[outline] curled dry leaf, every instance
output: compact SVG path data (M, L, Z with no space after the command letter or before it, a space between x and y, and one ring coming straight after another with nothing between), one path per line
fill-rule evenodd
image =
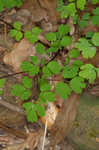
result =
M52 102L48 103L48 110L47 108L45 116L40 118L41 121L44 125L46 122L47 119L48 121L48 128L49 130L54 123L56 118L56 117L58 113L58 109L55 104L56 103L50 103Z
M33 45L28 41L25 39L23 39L19 42L21 43L18 43L13 46L13 50L11 52L6 54L3 59L4 63L9 65L13 67L13 69L15 72L20 71L20 66L22 61L26 60L30 55L35 55L35 49Z

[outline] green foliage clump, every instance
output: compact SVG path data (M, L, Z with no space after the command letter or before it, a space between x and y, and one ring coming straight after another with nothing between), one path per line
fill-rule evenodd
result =
M32 102L27 102L23 104L23 107L26 111L27 118L29 122L36 122L38 120L38 116L42 117L43 116L45 115L45 108L41 105L40 104L40 103L33 104L35 103Z
M69 25L65 25L61 24L60 26L59 24L58 31L55 33L52 32L45 34L45 37L49 42L50 40L51 44L50 48L47 49L46 53L49 54L52 52L56 52L62 48L62 47L66 47L72 44L72 39L68 34L70 30L70 29Z
M73 2L66 5L64 5L63 0L59 0L58 5L57 11L58 10L60 13L61 11L61 18L67 18L69 16L74 16L76 12L75 2L74 4Z
M29 98L31 94L30 88L32 88L32 79L31 79L26 76L24 76L22 80L22 84L24 85L19 84L15 84L12 88L11 93L13 96L16 96L21 98L21 100L25 100L29 99Z
M34 44L34 43L38 41L38 36L42 31L40 28L36 27L35 27L31 30L33 31L27 31L24 33L24 37L30 41L30 43Z
M66 99L67 99L67 98L71 93L71 91L68 85L69 84L67 84L63 82L58 82L56 85L56 94L60 96L61 98Z
M15 29L11 29L10 32L11 37L15 38L17 40L15 41L20 41L22 39L23 35L23 33L21 31L22 25L18 22L14 22L13 26L14 28Z
M99 3L99 0L91 0L92 4L95 4Z
M85 13L82 17L82 18L81 20L79 16L78 21L78 23L81 29L82 29L88 26L89 23L88 22L90 18L90 14L89 13Z
M99 32L95 32L92 37L92 42L95 46L99 46Z
M80 52L76 49L72 49L69 53L69 55L70 59L79 57L80 56Z
M83 65L80 67L81 71L79 72L79 76L85 79L89 80L89 83L93 83L96 78L96 71L94 66L90 64L87 64Z
M84 82L84 78L77 76L73 78L70 82L70 86L74 92L78 93L76 94L82 93L82 89L86 87L86 84Z
M4 10L5 8L9 8L18 7L18 8L22 6L22 0L0 0L0 12Z
M81 10L84 10L86 4L86 0L77 0L77 8Z
M93 15L91 21L93 25L97 25L99 28L99 20L98 22L99 18L99 7L96 7L96 9L93 9Z
M67 0L70 2L67 2L66 6L63 1L64 0L58 0L58 6L57 10L61 13L61 18L66 18L70 16L75 17L77 12L77 9L82 10L80 11L84 10L86 4L86 0L76 0L78 1L72 0Z
M67 78L72 78L76 76L78 72L78 67L75 65L71 65L73 66L65 66L62 72L62 75L63 77L69 79Z
M88 59L89 58L93 58L95 56L96 52L96 47L93 47L95 46L91 44L90 41L84 38L80 38L78 42L75 44L75 48L76 48L80 51L81 51L84 58Z
M66 24L60 24L58 27L57 32L50 32L45 34L45 39L50 43L50 47L45 47L42 42L38 41L38 37L42 31L39 27L34 27L31 31L27 31L23 32L21 24L18 22L13 23L13 28L10 32L10 35L16 39L16 41L20 41L24 37L30 41L30 43L35 44L35 49L37 56L30 56L29 61L23 61L20 67L23 72L27 73L27 76L24 76L20 84L15 84L12 88L11 92L13 96L17 96L24 102L23 107L26 111L28 121L33 122L37 121L39 117L45 116L45 107L48 102L54 102L56 99L56 95L63 99L67 99L72 92L72 91L80 95L86 87L87 84L93 84L96 78L99 77L99 68L94 67L92 64L85 64L79 59L82 53L83 58L93 58L96 53L96 47L99 46L99 32L95 32L95 33L90 31L86 33L85 37L80 37L72 49L68 50L67 49L72 43L72 38L70 35L70 26ZM73 19L75 24L79 25L80 29L83 29L88 26L89 19L92 19L92 24L99 26L98 20L99 14L99 7L93 10L91 15L88 13L83 14L81 18L79 17L77 12L83 11L86 5L86 0L68 0L65 5L63 0L58 0L58 6L57 10L61 13L61 18L67 18L71 15ZM65 62L62 62L62 67L59 63L53 56L48 62L42 57L46 55L50 58L51 54L55 54L55 56L60 53L63 49L66 50L66 54ZM34 78L36 78L40 93L37 99L33 101L28 101L32 99L32 86ZM53 92L53 82L49 81L58 75L62 75L62 81L58 81ZM91 0L93 4L97 4L98 0ZM3 79L0 83L3 86Z

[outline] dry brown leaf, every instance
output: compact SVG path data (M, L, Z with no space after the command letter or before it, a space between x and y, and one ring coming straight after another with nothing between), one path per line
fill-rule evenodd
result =
M96 142L98 142L99 144L99 138L97 136L96 138Z
M48 120L48 129L50 129L51 127L54 123L55 122L56 116L57 116L58 112L59 111L58 108L56 106L55 103L51 103L52 102L48 103L48 109L46 110L46 113L45 116L40 118L41 121L45 125L46 121L46 119ZM48 119L47 119L48 118Z
M26 39L22 39L20 42L20 43L15 44L12 51L11 52L6 54L3 59L4 63L9 65L13 67L13 69L15 72L20 71L20 66L22 61L26 60L30 55L34 55L35 53L35 49L33 45L27 40Z

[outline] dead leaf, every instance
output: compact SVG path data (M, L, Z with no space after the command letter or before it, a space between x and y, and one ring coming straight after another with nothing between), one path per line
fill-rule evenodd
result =
M9 65L13 67L13 69L15 72L20 71L20 66L22 61L26 60L30 55L34 55L35 53L35 49L33 45L27 40L26 39L22 39L20 42L20 43L15 44L12 51L11 52L6 54L3 59L4 63Z
M97 136L96 138L96 142L98 142L99 144L99 138Z

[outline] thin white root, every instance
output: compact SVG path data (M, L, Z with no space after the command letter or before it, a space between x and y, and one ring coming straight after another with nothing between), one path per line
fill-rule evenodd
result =
M43 139L42 150L44 150L45 140L47 131L48 123L48 114L47 112L46 119L45 128L44 135Z

